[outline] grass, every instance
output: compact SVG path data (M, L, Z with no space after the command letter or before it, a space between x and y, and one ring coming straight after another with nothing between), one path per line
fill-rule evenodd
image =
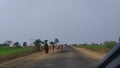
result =
M83 46L83 47L92 49L93 48L108 48L106 46L102 45L90 45L86 46Z
M15 54L21 53L33 50L29 48L18 48L6 47L0 47L0 56L5 56Z
M79 47L86 48L94 51L105 52L109 52L107 51L112 50L104 45L87 45L85 46L77 46Z

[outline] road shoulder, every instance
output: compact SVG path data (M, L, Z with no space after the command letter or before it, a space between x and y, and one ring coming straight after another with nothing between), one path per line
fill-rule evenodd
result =
M94 60L99 61L106 55L106 53L102 53L94 51L84 48L77 47L71 46L78 51L82 52L83 54L90 58Z
M54 53L51 51L49 52L51 53L45 54L45 53L43 50L42 52L38 52L25 56L14 59L0 64L0 68L26 68L27 66L32 64L36 62L36 61L43 62L41 61Z

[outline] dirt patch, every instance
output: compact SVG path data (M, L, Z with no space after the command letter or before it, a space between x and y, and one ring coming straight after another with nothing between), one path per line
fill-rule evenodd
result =
M104 53L108 53L110 49L104 48L85 48L93 51L95 51L100 52L106 54Z
M108 53L104 52L99 51L101 52L98 51L95 51L84 48L79 48L81 47L77 48L79 47L72 47L79 51L83 53L87 56L97 61L99 61Z

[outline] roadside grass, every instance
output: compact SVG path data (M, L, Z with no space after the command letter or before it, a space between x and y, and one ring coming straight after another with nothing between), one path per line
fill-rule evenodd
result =
M88 46L83 46L83 47L92 49L93 48L99 48L97 49L102 48L108 48L106 46L102 45L86 45Z
M22 53L30 51L32 51L32 49L30 48L19 48L7 47L0 47L0 56L6 56L15 54Z
M108 51L112 49L110 48L109 48L104 45L88 45L84 46L78 46L76 47L86 48L94 51L105 52L110 52Z

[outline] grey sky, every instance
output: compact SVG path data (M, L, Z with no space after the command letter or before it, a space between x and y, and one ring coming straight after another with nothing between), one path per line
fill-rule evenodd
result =
M29 42L31 38L32 39L36 39L39 38L43 40L46 39L52 40L57 37L58 38L60 39L61 43L81 43L90 42L88 43L95 42L102 42L108 40L113 40L118 41L118 37L120 36L120 0L0 0L0 42L2 42L6 40L20 41L21 42L25 41Z

